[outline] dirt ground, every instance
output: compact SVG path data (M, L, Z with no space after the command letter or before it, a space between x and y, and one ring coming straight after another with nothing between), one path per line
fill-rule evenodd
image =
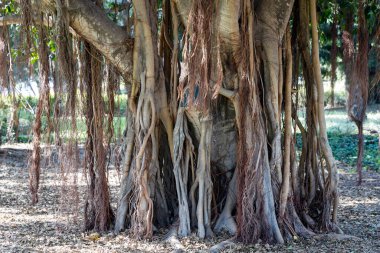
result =
M79 207L78 215L64 215L71 210L75 210L75 203L69 200L60 198L60 177L58 168L51 166L45 166L42 170L40 190L40 202L35 206L29 206L28 177L27 163L31 146L21 145L3 146L0 150L0 252L145 252L170 252L174 249L162 239L165 237L165 231L158 231L151 241L137 241L129 238L124 234L114 236L111 232L100 236L83 232L81 227L83 203L86 187L85 179L80 173L78 177L79 195ZM338 214L340 227L347 236L335 236L319 235L309 239L294 238L295 240L284 245L277 245L259 244L246 246L239 244L234 244L224 251L229 252L372 252L380 252L380 173L370 172L364 172L364 181L361 187L356 186L355 177L351 168L339 163L340 181L340 205ZM199 240L194 235L181 240L186 252L207 252L210 247L229 238L221 236L206 240ZM116 208L116 202L119 180L116 170L112 169L109 172L109 177L113 207Z

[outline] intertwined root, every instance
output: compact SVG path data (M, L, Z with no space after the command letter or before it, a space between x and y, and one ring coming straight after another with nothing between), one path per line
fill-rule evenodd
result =
M193 172L193 147L191 139L189 135L187 124L187 120L184 113L184 108L180 108L178 111L177 120L174 130L174 169L173 169L176 182L176 187L178 200L179 210L179 222L178 235L182 237L190 234L191 230L190 216L188 202L188 193L187 184L189 171L190 167Z
M211 211L212 189L211 173L210 160L211 146L212 124L212 119L209 117L204 117L201 121L199 148L198 149L198 160L197 164L196 177L190 191L190 197L192 204L192 217L193 221L197 220L198 236L201 238L203 238L214 235L211 228ZM198 200L196 203L194 194L198 187Z

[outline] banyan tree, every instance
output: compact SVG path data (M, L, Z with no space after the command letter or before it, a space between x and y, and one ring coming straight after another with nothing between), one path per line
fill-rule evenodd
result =
M170 228L174 236L184 237L195 231L201 239L225 231L246 243L261 241L279 244L296 236L308 237L317 232L341 232L337 225L338 181L337 169L327 137L324 110L324 95L319 58L317 0L212 0L148 0L116 1L114 9L104 11L102 0L19 0L22 10L21 21L12 16L2 18L2 25L22 22L25 42L37 37L39 49L40 102L34 130L34 151L30 168L32 194L37 202L41 114L54 115L50 122L55 144L68 154L77 152L77 142L75 138L76 117L83 116L86 122L86 137L84 162L88 184L88 192L85 205L85 229L103 231L112 229L117 233L124 230L138 238L150 238L157 228ZM111 208L106 169L111 144L113 96L120 77L128 89L127 124L120 149L117 154L122 174L117 210ZM49 75L54 77L54 93L56 97L53 113L48 111L49 88L47 84ZM48 59L47 37L57 44L56 60ZM80 163L78 155L65 155L65 163L72 167ZM306 91L306 102L300 106L298 96L301 79ZM62 137L61 118L67 118L66 125L74 134ZM298 117L298 107L306 108L305 120ZM31 34L32 26L38 28L38 34ZM122 11L127 15L108 15ZM298 131L302 138L295 138Z

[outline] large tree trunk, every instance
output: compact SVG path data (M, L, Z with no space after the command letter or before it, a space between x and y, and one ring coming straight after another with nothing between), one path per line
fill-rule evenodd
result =
M242 241L252 243L258 240L281 243L295 235L308 236L313 234L312 230L336 230L337 190L337 176L336 167L327 138L324 114L323 89L320 71L316 10L315 1L298 1L293 20L294 32L298 37L298 48L293 71L290 31L286 32L294 1L254 1L249 0L233 1L181 0L163 1L161 31L158 36L157 1L133 0L134 19L133 32L134 39L133 56L128 32L112 23L96 5L84 0L65 0L65 9L70 27L87 42L82 50L83 75L86 123L87 127L86 166L90 181L85 213L87 229L105 230L111 227L112 218L105 172L105 158L101 95L100 68L91 54L101 59L99 52L113 64L131 86L128 103L128 127L125 138L123 173L115 226L115 233L127 228L138 238L151 238L155 229L173 224L170 234L171 241L178 243L172 236L188 236L195 228L200 239L225 229ZM306 126L302 126L295 111L293 117L302 134L302 151L298 162L295 144L291 137L292 130L291 91L292 80L297 79L299 57L301 58L307 96ZM42 7L56 12L56 0L42 0ZM308 45L311 20L312 46ZM70 102L71 111L75 112L75 99ZM181 41L179 34L183 29L184 34ZM284 117L282 111L283 103L285 111Z
M135 1L134 6L135 45L133 55L133 80L131 94L129 102L129 117L133 130L129 129L127 135L127 148L126 168L120 195L116 227L116 232L126 228L126 224L130 226L134 234L138 237L151 237L153 232L153 213L157 215L154 220L161 220L163 224L167 224L168 216L168 208L161 177L170 166L173 155L173 125L168 108L161 63L158 59L157 40L157 19L154 14L157 7L154 1ZM165 129L167 139L161 147L160 143L159 134ZM168 147L169 157L158 157L160 150ZM161 167L160 159L165 159L167 164ZM127 207L128 200L135 202L132 207ZM161 119L163 128L159 123Z

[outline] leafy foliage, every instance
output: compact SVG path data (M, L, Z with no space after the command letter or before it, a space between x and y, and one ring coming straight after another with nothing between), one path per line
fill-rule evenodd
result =
M334 132L330 132L328 135L330 144L334 155L336 159L347 164L351 166L356 166L357 156L357 134L346 134ZM380 171L380 152L378 144L378 136L369 134L364 135L364 151L363 168L371 170Z

